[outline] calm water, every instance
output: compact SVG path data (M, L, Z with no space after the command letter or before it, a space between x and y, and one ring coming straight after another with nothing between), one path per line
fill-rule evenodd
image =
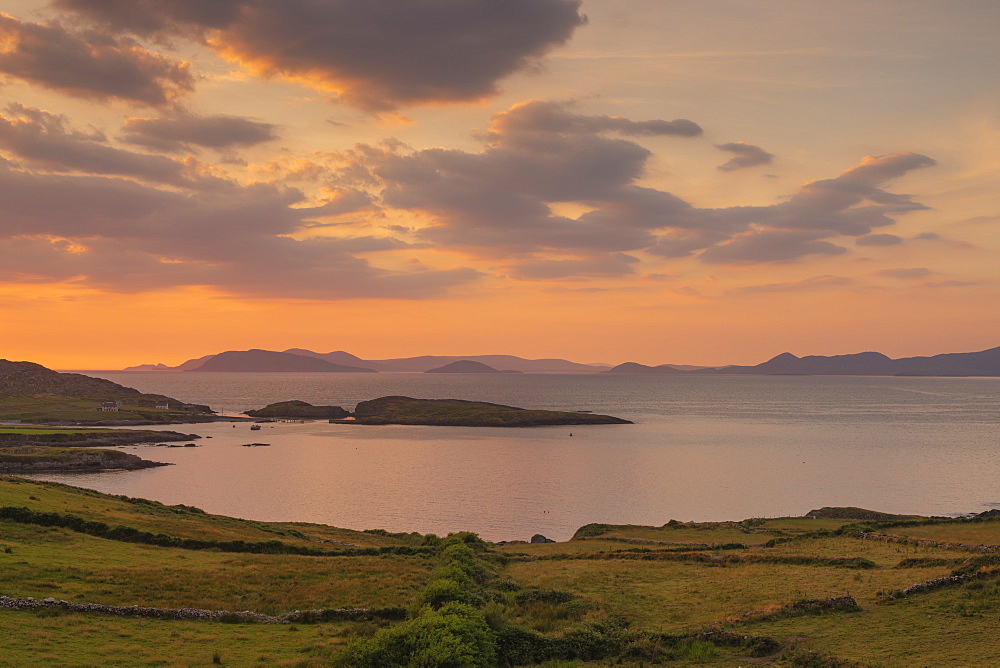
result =
M230 423L173 427L207 436L197 448L134 447L127 450L174 466L134 472L43 476L101 491L198 506L210 512L269 521L300 520L350 527L445 533L458 530L475 530L488 539L525 539L538 532L561 541L588 522L662 524L670 520L717 520L796 514L824 505L855 505L893 512L936 514L975 512L1000 505L1000 379L818 377L651 377L526 375L93 373L144 391L161 393L233 413L289 398L352 408L357 401L393 394L430 398L466 398L544 409L591 410L635 420L635 425L517 429L331 425L324 422L266 425L258 433ZM270 448L240 448L247 442L271 442Z

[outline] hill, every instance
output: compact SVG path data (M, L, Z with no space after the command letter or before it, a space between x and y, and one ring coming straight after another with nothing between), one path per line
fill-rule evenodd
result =
M730 366L706 372L713 373L819 375L925 376L1000 376L1000 347L969 353L948 353L927 357L916 357L892 359L881 353L873 352L828 356L813 356L798 357L790 353L783 353L763 363L753 366Z
M194 422L212 420L211 409L204 405L192 405L160 394L147 394L111 381L75 373L60 373L31 362L0 360L0 420L20 420L45 423L96 424L133 424L167 422ZM106 403L112 406L111 410L98 410Z
M375 373L374 369L336 364L322 359L300 355L256 349L245 351L229 351L212 356L199 366L187 370L193 372L341 372L366 373Z
M483 363L471 360L459 360L436 368L429 369L423 373L523 373L522 371L508 370L499 370Z
M320 524L261 522L212 515L193 507L104 494L53 483L0 476L0 555L5 585L0 607L5 665L253 665L350 666L695 665L856 666L867 665L983 666L996 664L995 620L998 612L1000 520L924 518L862 521L843 516L887 514L857 509L824 509L824 516L716 522L669 521L661 526L588 524L568 542L490 544L469 533L441 536L340 529Z
M879 352L872 352L827 356L814 355L801 357L785 352L754 366L733 365L716 368L703 368L683 369L676 365L661 365L653 367L632 362L622 363L607 372L618 374L668 375L688 374L831 375L907 376L1000 376L1000 347L982 351L967 353L948 353L925 357L916 357L893 359Z

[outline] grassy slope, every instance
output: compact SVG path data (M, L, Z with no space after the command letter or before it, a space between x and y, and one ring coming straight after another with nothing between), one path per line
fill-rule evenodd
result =
M27 426L19 427L0 427L0 434L35 436L64 435L87 435L115 433L115 430L109 429L92 428L86 429L70 429L50 428Z
M118 422L183 422L191 420L196 413L188 411L162 410L150 405L136 405L128 398L124 399L124 405L116 412L102 412L98 410L102 402L98 399L80 398L46 394L30 395L8 395L0 394L0 420L22 420L28 422L88 424Z
M204 622L125 619L67 614L56 616L40 616L35 614L0 610L0 628L4 628L5 638L0 666L212 666L216 652L223 665L236 666L270 665L325 666L330 658L354 632L367 630L363 624L294 625L290 626L238 625Z
M185 506L168 506L152 501L113 496L57 483L42 482L23 478L0 476L0 506L23 506L39 512L53 512L73 514L87 520L100 521L113 525L122 524L142 530L186 538L221 540L265 541L278 539L289 543L317 547L316 539L333 540L368 547L379 547L402 544L398 539L363 532L305 523L267 523L207 514Z
M953 548L860 540L850 535L803 536L810 529L834 530L847 520L789 520L667 527L613 527L600 536L557 544L511 545L497 551L549 557L542 560L512 560L498 573L523 587L562 591L573 596L570 603L486 603L487 619L556 634L623 617L637 631L686 632L720 622L738 632L774 637L786 649L757 663L791 665L791 652L808 650L849 660L885 665L990 665L1000 646L992 631L1000 617L1000 580L988 579L885 603L880 593L948 574L974 552ZM242 554L164 548L109 541L62 529L0 522L0 594L128 605L184 606L275 613L315 607L414 605L435 564L424 557L324 557ZM127 665L211 665L214 651L229 665L322 665L353 635L369 635L379 623L363 622L287 626L146 620L0 610L0 624L8 632L0 665L105 665L116 655ZM404 538L298 523L260 523L209 515L186 508L119 498L55 484L0 477L0 506L24 506L184 537L256 541L272 540L316 546L315 538L365 545L399 545ZM806 563L740 563L724 565L670 560L636 560L635 548L660 549L658 545L634 545L606 539L643 536L675 543L727 543L739 534L746 549L709 552L717 555L803 559ZM773 610L796 600L837 596L849 592L865 611L731 624L748 612ZM885 533L982 544L1000 544L1000 521L886 527ZM711 648L674 664L748 665L735 649ZM815 561L853 557L868 559L875 568L851 569ZM940 559L932 565L899 568L904 559ZM769 548L761 540L784 535L794 539Z

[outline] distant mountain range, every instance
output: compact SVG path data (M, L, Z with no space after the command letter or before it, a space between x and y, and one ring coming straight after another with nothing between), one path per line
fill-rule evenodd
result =
M776 375L857 375L880 376L1000 376L1000 347L978 352L940 354L935 356L892 359L881 353L874 352L829 356L812 356L798 357L790 353L783 353L763 363L753 366L743 366L735 365L716 368L685 370L666 365L650 366L629 362L617 366L605 372L616 374L673 375L741 374Z
M344 351L319 353L295 347L281 352L261 350L230 351L189 360L174 368L161 364L127 367L126 371L327 372L369 372L496 373L498 369L508 372L577 374L686 375L727 374L802 375L942 376L1000 376L1000 347L978 352L941 354L933 356L892 359L881 353L871 352L843 355L798 357L790 353L783 353L761 364L750 366L699 367L690 365L667 364L652 366L629 362L612 367L577 363L562 359L527 359L509 355L425 356L376 360L365 360Z
M532 373L592 374L607 370L610 366L581 364L561 359L527 359L509 355L431 356L373 360L365 360L344 351L318 353L297 347L280 352L260 350L230 351L189 360L175 367L159 364L147 364L125 368L124 371L232 371L255 372L277 371L360 372L425 372L447 366L457 362L473 362L484 365L483 372L495 372L499 369L506 371Z

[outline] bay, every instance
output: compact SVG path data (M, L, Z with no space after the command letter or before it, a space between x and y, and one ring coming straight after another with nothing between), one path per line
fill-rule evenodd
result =
M35 476L108 492L197 506L209 512L265 521L310 521L357 529L445 533L470 529L491 540L526 539L537 532L564 541L581 525L592 522L662 525L670 519L706 521L797 515L822 506L860 506L889 512L946 515L1000 508L1000 379L809 376L702 376L359 374L89 372L126 385L234 413L290 398L351 408L359 401L387 395L473 399L539 409L586 410L632 419L636 424L522 429L340 425L323 422L269 424L252 433L245 424L219 423L179 427L204 436L197 448L132 447L129 452L177 465L140 471ZM271 447L240 447L254 441L271 443Z

